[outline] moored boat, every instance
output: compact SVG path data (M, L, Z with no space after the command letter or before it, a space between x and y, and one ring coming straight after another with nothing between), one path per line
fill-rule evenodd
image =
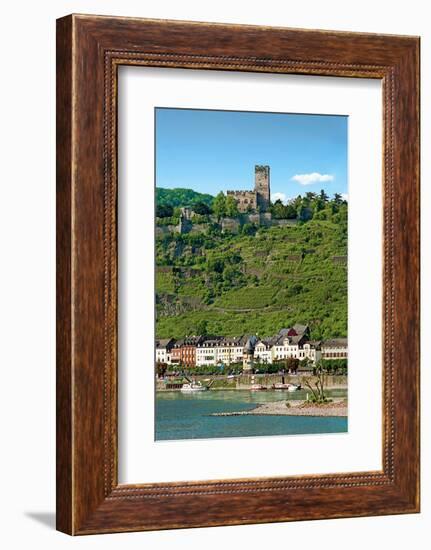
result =
M260 391L267 390L267 387L260 384L252 384L250 388L251 391Z
M180 391L183 392L187 393L196 392L207 391L208 387L203 385L199 380L198 382L194 382L186 383L183 384Z
M276 390L289 390L289 389L291 385L287 383L276 383L273 385L273 389Z

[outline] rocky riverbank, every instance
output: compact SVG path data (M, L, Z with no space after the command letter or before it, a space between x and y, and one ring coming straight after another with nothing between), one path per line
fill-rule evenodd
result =
M347 416L347 400L343 399L334 399L333 401L322 404L317 404L307 401L277 401L258 405L256 408L249 411L213 413L210 416L237 416L260 415L312 416L331 417L340 417Z

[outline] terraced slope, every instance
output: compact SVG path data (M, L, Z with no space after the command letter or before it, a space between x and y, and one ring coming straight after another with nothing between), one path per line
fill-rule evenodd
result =
M310 324L312 338L347 337L347 205L342 205L336 213L324 219L316 219L291 227L260 228L254 235L241 235L224 234L210 226L204 235L166 235L156 241L156 288L157 334L160 338L174 337L180 338L186 335L207 333L230 336L251 333L267 336L277 333L280 328L299 323Z

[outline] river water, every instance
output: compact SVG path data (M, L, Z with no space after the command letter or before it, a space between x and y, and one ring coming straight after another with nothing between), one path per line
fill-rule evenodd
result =
M185 394L177 391L156 393L156 440L168 440L214 438L254 436L338 433L347 431L347 418L343 417L279 416L249 416L215 417L209 415L216 412L230 412L251 410L258 404L281 400L305 399L307 393L303 390L292 393L281 391L252 392L248 391L226 391L220 390ZM346 390L333 390L328 392L331 397L346 397Z

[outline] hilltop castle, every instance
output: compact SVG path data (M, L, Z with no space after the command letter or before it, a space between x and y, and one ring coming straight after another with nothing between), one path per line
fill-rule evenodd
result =
M236 199L239 211L243 213L252 210L258 210L265 213L268 209L270 204L270 167L267 165L255 165L255 185L253 191L227 191L227 195L232 196Z

